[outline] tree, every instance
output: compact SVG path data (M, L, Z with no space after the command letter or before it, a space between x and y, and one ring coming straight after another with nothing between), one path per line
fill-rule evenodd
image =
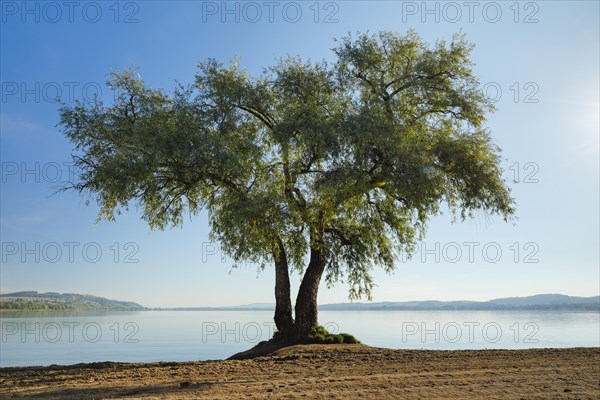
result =
M378 265L391 272L399 250L409 252L425 232L426 223L445 203L457 219L465 219L478 209L510 219L514 213L513 201L501 175L499 151L484 126L486 114L494 109L479 89L469 56L473 46L459 33L448 43L439 40L433 47L426 44L413 30L402 36L391 32L343 38L334 50L337 59L334 64L305 62L297 58L287 58L253 78L238 66L237 59L228 65L210 59L201 63L193 85L177 87L172 94L149 87L131 70L111 74L108 85L119 94L114 104L106 107L101 100L62 106L60 124L75 147L74 161L79 168L78 179L66 188L90 193L99 205L99 218L110 220L133 204L142 207L142 217L153 230L182 224L184 215L193 215L207 208L212 236L233 259L275 265L275 322L281 337L289 341L303 340L317 323L317 293L323 274L329 286L346 279L351 300L372 294L371 269ZM303 275L292 315L289 272L293 267Z

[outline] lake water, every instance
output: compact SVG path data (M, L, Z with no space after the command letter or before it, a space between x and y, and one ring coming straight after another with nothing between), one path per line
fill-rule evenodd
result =
M271 311L142 311L138 312L74 313L37 314L33 313L1 313L0 367L60 364L103 361L139 362L223 359L271 337L274 329ZM600 347L600 313L594 312L527 311L319 311L319 321L331 332L350 332L364 343L373 346L400 349L508 349L554 347Z

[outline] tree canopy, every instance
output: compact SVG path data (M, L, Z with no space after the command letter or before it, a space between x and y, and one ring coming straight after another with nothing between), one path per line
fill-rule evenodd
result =
M479 208L508 220L514 214L514 203L501 175L500 152L485 126L486 116L494 107L480 89L469 59L472 46L461 33L430 47L412 30L405 35L389 32L345 37L337 42L334 61L309 62L293 56L281 60L258 76L251 76L234 60L227 64L211 59L200 62L193 84L178 86L171 92L147 87L133 69L110 74L108 86L120 93L114 104L106 105L99 99L62 106L60 123L75 149L74 159L81 172L69 188L91 193L100 207L100 218L111 220L130 205L138 206L151 229L181 225L186 217L207 208L212 237L237 261L252 261L264 265L278 261L301 272L313 262L320 265L312 278L320 281L323 271L329 285L341 279L349 282L351 299L370 295L373 284L370 271L377 265L392 272L398 250L410 251L424 233L428 219L439 213L445 203L458 219L468 218Z

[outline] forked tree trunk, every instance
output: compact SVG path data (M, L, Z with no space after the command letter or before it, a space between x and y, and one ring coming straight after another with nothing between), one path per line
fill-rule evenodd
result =
M295 306L295 310L294 339L298 341L304 340L310 332L311 328L318 325L318 321L317 298L320 280L324 271L325 265L321 249L311 246L311 253L309 265L305 273L300 286Z
M292 316L292 311L290 289L290 285L288 265L285 249L281 240L278 242L279 250L278 254L274 254L275 262L275 291L276 305L274 319L275 324L282 339L287 340L292 336L294 324L294 320Z

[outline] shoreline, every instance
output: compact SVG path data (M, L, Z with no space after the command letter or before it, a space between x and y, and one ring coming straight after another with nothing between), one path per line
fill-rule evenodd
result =
M574 398L587 399L600 398L600 347L552 348L517 350L396 350L358 345L297 345L280 349L267 356L246 360L222 360L179 362L137 363L105 362L81 364L0 368L0 398L60 399L127 398L161 399L204 398L224 399L237 398L376 398L380 399L407 398Z

